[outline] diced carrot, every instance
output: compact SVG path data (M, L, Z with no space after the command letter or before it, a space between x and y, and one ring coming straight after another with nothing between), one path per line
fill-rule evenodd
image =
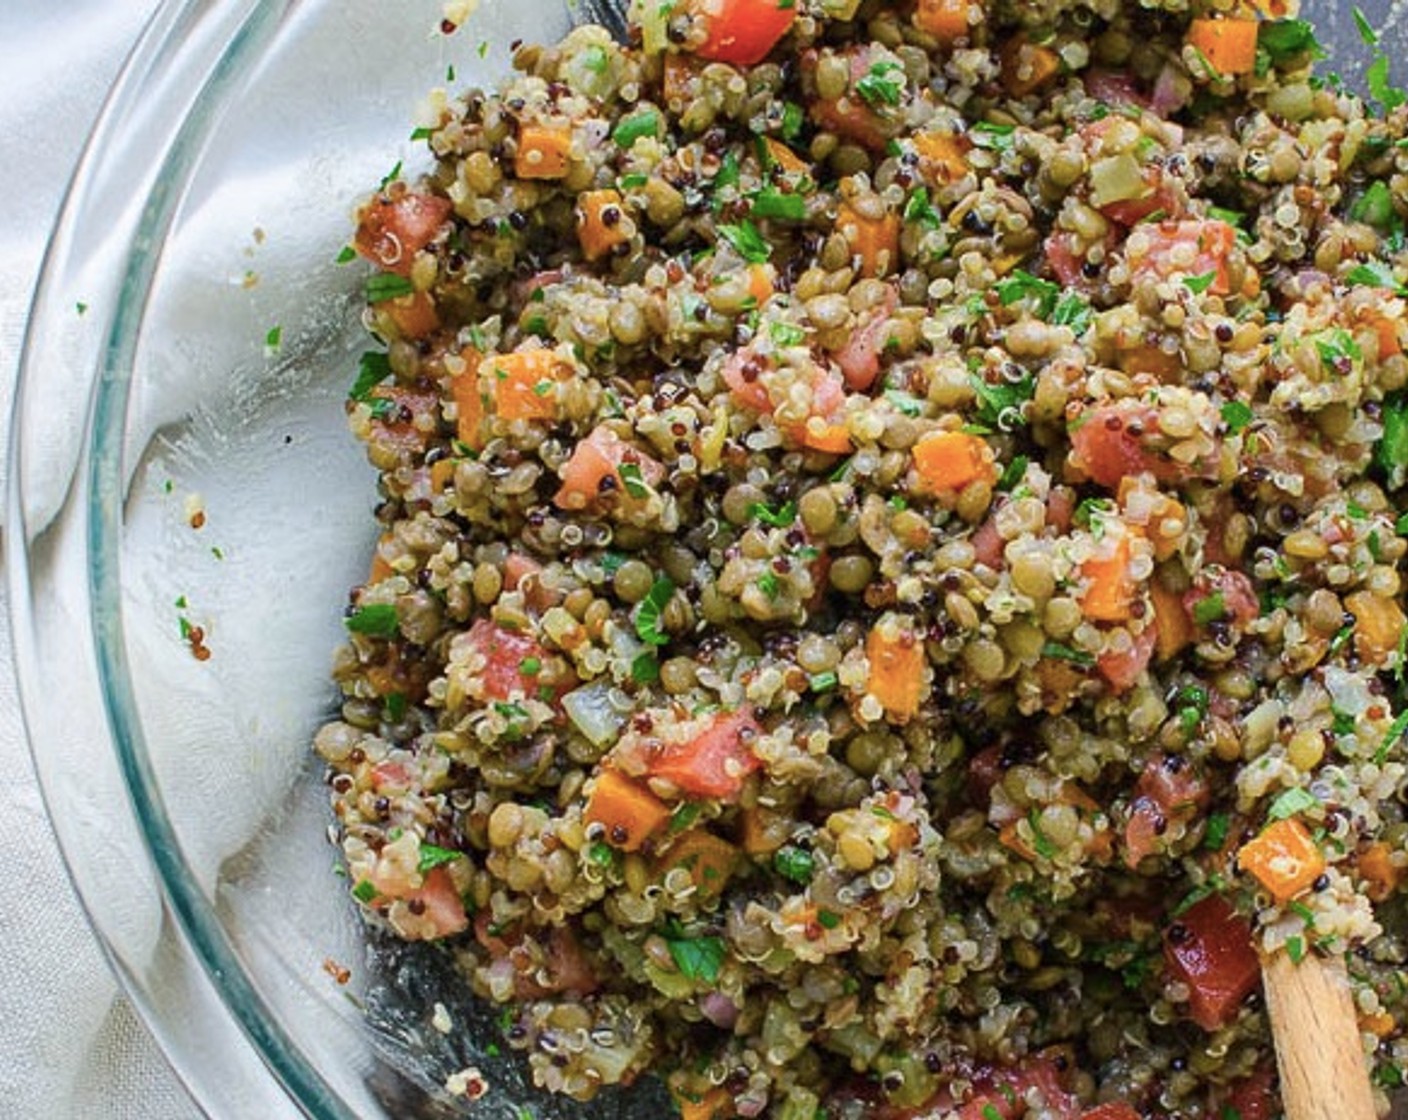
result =
M1397 649L1401 634L1408 619L1395 599L1376 595L1368 590L1359 590L1345 597L1345 607L1355 616L1354 637L1355 651L1362 660L1376 666L1382 665Z
M699 57L738 65L752 65L761 61L789 29L798 13L796 0L708 0L702 6L707 15L708 25L707 39L695 49Z
M1116 350L1118 367L1125 373L1147 373L1163 381L1173 380L1183 373L1183 362L1177 352L1169 353L1160 346L1144 342L1140 342L1132 346L1120 348Z
M1357 871L1366 884L1365 893L1372 901L1381 902L1390 897L1400 884L1403 876L1403 869L1392 862L1392 851L1386 843L1379 841L1372 844L1359 855L1356 863Z
M489 367L495 413L503 420L531 420L552 419L556 412L556 390L565 370L563 360L552 350L543 348L489 357L486 363Z
M413 340L423 339L438 330L441 324L433 298L427 292L418 291L376 304L377 310L387 315L401 338Z
M450 217L453 207L449 199L410 191L402 181L391 184L361 210L354 242L357 252L380 268L409 278L417 254L433 240Z
M967 157L969 143L965 137L935 132L924 132L913 135L914 146L921 159L921 168L928 168L935 182L944 185L955 181L967 173L969 168Z
M791 828L791 822L783 815L759 806L743 808L739 814L738 835L739 843L744 852L750 855L767 855L781 847L786 840Z
M763 141L770 158L776 164L786 173L799 175L811 173L811 165L795 153L793 149L786 144L772 137L765 137Z
M903 724L918 712L923 682L923 669L926 657L922 639L910 630L892 631L891 626L883 621L871 629L866 642L866 654L870 665L865 690L878 701L891 721Z
M1259 21L1246 19L1199 18L1191 21L1186 40L1187 44L1200 52L1209 65L1220 75L1234 75L1248 73L1255 69Z
M1396 1021L1393 1015L1386 1011L1381 1010L1375 1013L1361 1016L1359 1020L1360 1028L1382 1038L1392 1034L1396 1026Z
M662 92L665 104L673 110L682 112L697 94L697 83L703 64L691 55L671 51L664 56L662 86Z
M1061 66L1060 57L1050 48L1030 43L1024 34L1017 34L1007 41L1000 51L1001 76L1005 88L1012 97L1023 97L1044 86L1059 74Z
M1022 837L1018 829L1019 820L1013 820L1002 826L999 832L999 842L1009 850L1030 861L1035 861L1037 853Z
M623 212L621 195L614 189L584 191L577 199L577 234L584 255L588 261L598 260L630 239L622 227Z
M1124 693L1136 683L1147 666L1156 647L1157 633L1154 627L1146 626L1127 648L1103 653L1097 658L1096 666L1115 694Z
M1087 560L1081 565L1081 574L1089 583L1081 602L1082 611L1089 620L1104 622L1121 622L1130 619L1136 586L1129 573L1131 547L1129 535L1121 533L1103 554Z
M448 457L439 459L430 466L430 480L432 492L437 494L442 493L450 486L457 468L454 459Z
M603 769L598 772L583 816L588 825L598 823L604 825L606 842L625 851L638 851L671 817L671 809L641 783L636 782L612 769Z
M961 490L975 480L997 481L997 474L992 450L981 437L966 433L945 431L924 436L914 446L912 452L921 490L930 494Z
M761 263L749 265L749 281L748 292L755 302L755 307L760 307L770 299L774 293L773 270L771 264Z
M661 878L675 868L682 868L689 872L695 886L702 897L718 896L737 867L740 853L735 846L702 828L691 830L672 843L656 864L656 877Z
M1157 635L1156 656L1159 661L1166 661L1180 653L1193 639L1194 634L1191 621L1183 607L1181 596L1167 589L1157 578L1150 582L1149 589Z
M933 36L942 43L951 44L960 38L970 35L972 29L969 18L972 5L969 0L920 0L914 15L914 23L922 31Z
M375 584L394 575L395 571L387 560L382 555L380 546L390 540L390 533L384 533L379 538L373 552L367 584Z
M460 352L465 366L451 378L451 391L456 407L456 435L458 440L472 450L480 450L483 445L482 423L485 415L484 399L481 393L479 371L483 357L477 349L469 347Z
M676 1102L679 1110L680 1120L722 1120L733 1115L732 1097L724 1087L717 1087L694 1099L676 1094Z
M1285 903L1308 888L1324 871L1327 862L1306 827L1297 818L1289 817L1274 822L1238 851L1238 864L1242 870L1251 874L1267 889L1278 903Z
M1399 338L1399 322L1386 316L1376 316L1371 320L1378 344L1378 357L1381 361L1389 357L1398 355L1402 353L1402 347Z
M882 276L896 268L899 262L899 235L901 223L898 215L888 211L879 219L864 218L848 204L843 203L838 212L836 227L849 243L853 259L858 258L860 275L869 278Z
M557 125L525 124L520 127L515 162L515 173L519 179L561 179L567 174L571 143L571 132L568 127Z
M815 427L810 423L799 427L797 434L798 441L811 450L832 454L846 454L853 450L853 446L848 427L841 423L820 421Z

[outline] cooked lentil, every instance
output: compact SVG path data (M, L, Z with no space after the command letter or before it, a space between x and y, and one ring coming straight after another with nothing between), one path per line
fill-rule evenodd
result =
M827 0L640 5L630 47L583 26L555 46L522 46L504 86L440 100L425 177L385 182L359 209L356 248L377 267L365 321L388 349L367 354L347 412L380 475L379 540L333 668L345 705L317 734L353 894L369 919L408 939L452 939L472 991L500 1005L539 1085L580 1099L651 1072L665 1078L684 1116L1086 1118L1269 1116L1275 1076L1253 951L1346 955L1378 1091L1402 1082L1408 1057L1408 962L1401 883L1408 865L1403 496L1408 470L1404 281L1408 279L1408 109L1382 116L1313 74L1309 28L1234 0L1134 3ZM1307 845L1294 891L1272 841Z

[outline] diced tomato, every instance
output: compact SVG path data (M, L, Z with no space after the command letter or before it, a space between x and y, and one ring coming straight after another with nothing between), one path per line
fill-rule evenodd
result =
M1107 1102L1085 1111L1081 1116L1081 1120L1141 1120L1140 1113L1126 1102Z
M688 795L730 801L738 796L746 776L759 768L761 763L748 744L761 730L750 709L717 714L700 733L690 741L665 746L648 761L650 775L668 780Z
M1127 263L1135 276L1167 278L1177 272L1190 276L1214 275L1206 291L1218 295L1226 295L1231 292L1226 260L1236 243L1236 230L1224 220L1202 220L1165 221L1155 225L1142 225L1132 233L1126 244ZM1183 259L1191 247L1191 262Z
M780 0L699 0L698 9L708 21L708 37L695 51L700 57L737 65L752 65L761 61L789 29L798 12L798 5Z
M883 152L888 142L898 136L903 126L903 117L897 112L892 115L877 111L856 90L856 84L870 72L874 53L868 45L851 49L847 55L850 68L851 82L847 92L837 99L812 98L809 113L811 120L819 127L877 153ZM803 54L802 64L804 71L815 70L818 56L814 50Z
M1085 259L1075 251L1079 243L1074 232L1058 231L1049 236L1044 245L1045 254L1052 271L1063 286L1068 287L1077 286L1085 280L1082 269Z
M1190 992L1189 1010L1192 1020L1208 1031L1216 1030L1234 1018L1241 1003L1256 987L1260 978L1260 968L1249 923L1220 895L1212 895L1196 904L1169 924L1163 935L1165 961L1172 975L1187 986Z
M1002 745L994 744L978 752L970 758L967 769L967 789L971 800L979 807L986 808L990 802L992 789L1001 779L1003 771L1002 765L1003 749Z
M543 569L542 565L523 552L511 552L504 561L503 584L509 590L523 590L528 607L541 612L561 601L564 596L561 592L547 588L539 577Z
M408 277L416 255L432 241L448 219L453 208L449 200L438 196L410 191L403 183L396 183L363 207L354 240L355 248L362 256L381 268Z
M1135 684L1149 662L1157 641L1157 629L1148 625L1134 640L1130 648L1122 652L1103 653L1097 660L1097 669L1110 685L1115 694L1123 693Z
M1163 185L1163 174L1159 165L1149 164L1143 168L1142 177L1147 186L1147 193L1143 197L1112 202L1100 208L1100 212L1112 222L1127 227L1131 227L1160 212L1165 218L1177 217L1181 211L1177 196L1172 189Z
M1183 597L1183 607L1194 626L1203 627L1213 622L1224 621L1236 627L1244 627L1260 615L1260 604L1252 580L1241 571L1214 564L1207 564L1199 571L1192 587Z
M1175 482L1190 478L1203 477L1216 469L1214 462L1181 464L1146 446L1142 441L1145 435L1158 435L1156 410L1134 400L1094 407L1081 415L1069 432L1072 446L1071 463L1100 485L1114 492L1124 478L1150 472L1159 482Z
M1144 857L1159 849L1159 839L1172 821L1189 819L1206 805L1210 793L1208 784L1191 762L1179 756L1156 755L1150 757L1134 788L1134 795L1125 832L1126 864L1134 869Z
M970 539L970 543L974 549L977 562L995 570L1000 569L1004 561L1005 540L999 531L995 517L990 516L974 532Z
M1221 1109L1214 1108L1211 1115L1221 1117L1234 1115L1243 1120L1271 1120L1279 1114L1277 1087L1278 1079L1274 1066L1267 1064L1259 1067L1252 1073L1236 1082L1228 1088L1221 1102Z
M786 434L795 442L817 450L846 453L851 447L847 431L837 421L845 403L846 391L842 374L836 369L814 364L809 368L812 396L810 415L837 429L837 445L832 446L828 437L814 438L803 424L786 430ZM770 395L766 378L770 371L769 360L748 349L733 352L721 371L736 404L771 416L776 406Z
M641 500L640 486L655 487L665 478L665 468L649 455L623 440L609 427L601 424L576 445L571 456L561 469L562 484L553 499L555 505L565 510L581 510L603 501L628 505ZM623 476L622 469L633 465L640 473L628 472L629 477Z
M1071 524L1076 504L1074 491L1070 487L1057 486L1052 488L1048 497L1045 521L1046 525L1052 527L1060 534L1066 534Z
M550 994L568 992L581 996L594 992L600 986L595 971L570 926L556 924L543 936L535 936L531 947L524 942L528 939L521 924L515 922L505 929L496 926L488 910L479 913L474 920L474 938L497 960L509 960L515 965L514 994L518 999L538 999ZM540 945L541 953L533 951Z
M487 619L479 619L461 640L487 661L477 678L486 701L507 701L514 698L536 697L543 684L540 678L540 668L547 655L543 647L533 638L526 634L505 628ZM558 683L554 689L555 699L573 686L571 679Z
M898 297L894 288L887 288L886 298L869 313L869 317L850 334L841 348L833 352L833 356L840 367L847 387L853 390L863 392L869 389L879 374L881 359L888 336L888 320L898 302Z
M426 872L422 887L405 892L404 899L407 903L419 903L423 908L414 927L403 933L410 939L431 940L455 935L468 928L469 922L464 906L447 868L441 866Z
M411 785L410 769L405 762L387 760L374 765L372 773L372 786L378 793L388 790L408 790Z
M436 426L433 422L423 427L415 422L419 416L438 414L440 401L438 393L386 384L375 387L370 394L373 402L385 401L390 405L374 405L374 416L380 414L380 418L372 420L372 443L407 451L423 450Z
M1065 1120L1077 1120L1080 1110L1079 1101L1064 1088L1054 1058L1038 1054L1011 1068L989 1068L979 1072L973 1079L974 1097L958 1111L959 1120L992 1120L993 1110L1005 1120L1018 1120L1029 1112L1024 1098L1029 1090L1035 1088L1040 1092L1050 1115Z

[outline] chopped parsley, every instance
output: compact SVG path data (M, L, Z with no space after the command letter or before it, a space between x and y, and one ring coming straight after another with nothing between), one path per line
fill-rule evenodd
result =
M905 81L903 68L898 62L883 60L873 64L866 73L855 84L856 93L868 104L873 107L888 106L898 106L901 102Z
M802 221L806 215L805 199L800 195L783 193L771 188L763 188L753 196L751 212L755 217L766 219L776 219L790 221Z
M414 292L414 287L409 279L394 273L379 273L367 278L365 285L365 296L368 303L376 304L409 295Z
M1314 35L1313 26L1307 21L1299 19L1286 19L1273 21L1263 21L1258 28L1255 72L1257 76L1264 76L1273 67L1308 54L1311 59L1322 59L1326 57L1326 52Z
M784 106L781 124L781 133L784 138L789 140L794 139L800 134L804 121L804 115L800 106L793 102L787 102Z
M903 219L907 222L915 222L937 230L942 224L942 218L930 203L927 190L921 186L911 192L907 199L903 212Z
M617 467L617 472L626 491L630 497L640 499L648 497L650 491L643 478L640 466L636 463L624 462Z
M364 904L369 904L376 898L378 893L372 882L364 879L359 881L352 889L352 895Z
M1041 652L1042 657L1069 662L1083 668L1091 668L1095 663L1095 659L1091 654L1054 641L1046 641L1043 646Z
M1302 788L1294 788L1285 791L1275 799L1268 810L1268 818L1273 821L1283 820L1320 805L1320 800L1307 790Z
M722 964L726 956L725 944L721 938L713 936L692 938L665 939L671 956L680 974L691 980L702 980L710 985L717 982Z
M1216 851L1221 849L1226 840L1230 828L1231 820L1229 815L1224 813L1215 813L1210 815L1202 844L1205 850Z
M659 115L654 109L647 109L621 119L617 124L611 135L612 140L621 148L630 149L638 139L648 137L653 137L657 134L659 126Z
M358 608L350 615L343 620L348 631L378 638L393 638L399 630L399 617L395 604L372 604Z
M1196 602L1193 607L1192 614L1194 622L1201 627L1217 621L1225 617L1227 612L1224 597L1221 591L1214 591Z
M780 585L776 574L770 570L765 570L758 578L756 582L758 587L764 594L770 602L776 600L780 594Z
M1395 719L1386 733L1383 741L1373 756L1373 760L1376 765L1382 765L1386 760L1393 747L1401 740L1404 734L1408 729L1408 709L1404 709Z
M1195 294L1202 294L1208 289L1216 278L1216 270L1214 269L1201 274L1183 277L1182 282L1186 288Z
M1388 231L1393 224L1396 215L1390 190L1383 180L1374 180L1355 201L1350 208L1350 217L1354 220L1366 223L1381 231Z
M636 683L647 684L654 683L659 680L660 675L658 662L654 654L650 652L644 652L637 655L633 660L631 666L631 677Z
M1230 433L1235 435L1244 430L1251 422L1254 416L1252 408L1244 402L1234 399L1223 404L1220 411L1221 418L1228 428Z
M806 333L803 328L791 323L775 320L768 323L768 332L772 342L779 347L790 347L800 345L806 341Z
M765 263L770 258L770 247L752 222L745 220L738 224L720 224L717 228L720 235L746 260L752 263Z
M997 488L1001 491L1010 491L1024 479L1029 462L1028 456L1022 455L1016 455L1005 467L997 483Z
M1017 382L990 382L978 374L970 374L969 382L977 398L977 418L980 423L1006 431L1018 426L1024 422L1021 406L1032 398L1035 391L1035 378L1029 375Z
M1377 259L1358 265L1349 271L1345 276L1346 282L1352 285L1384 288L1399 294L1408 294L1408 290L1398 282L1390 266Z
M986 122L979 122L970 128L969 135L977 146L989 148L1001 153L1011 151L1014 146L1015 125L998 124Z
M674 811L669 820L668 831L673 834L684 831L693 825L699 815L701 808L699 802L684 802Z
M775 510L763 503L759 502L752 503L749 508L750 515L773 527L780 528L790 527L795 521L797 511L796 502L788 501Z
M638 636L644 641L652 645L664 645L669 641L668 637L661 628L663 610L675 593L675 585L668 577L662 576L653 583L645 599L640 603L635 620L635 629Z
M1402 485L1408 475L1408 397L1400 393L1385 399L1382 406L1383 434L1374 449L1374 460L1387 476L1390 487L1395 488ZM1401 533L1404 519L1400 517L1397 528Z
M802 885L808 884L811 880L814 870L814 857L808 850L792 845L785 845L775 853L772 861L774 870L784 878Z
M1285 941L1285 948L1289 957L1294 964L1299 964L1303 960L1306 951L1304 940L1301 936L1292 936Z
M1040 809L1034 805L1029 811L1028 820L1033 836L1033 846L1038 855L1046 859L1052 859L1058 852L1058 848L1044 833L1040 825Z
M833 671L824 671L809 676L809 686L811 690L819 693L829 691L835 688L838 682L837 674Z
M439 866L447 864L462 857L462 853L458 851L439 847L422 841L420 846L417 870L422 875Z
M823 909L818 911L817 917L817 921L823 928L828 930L837 928L840 924L840 916L829 910Z
M351 245L344 245L335 258L335 263L339 265L347 264L356 259L357 255L356 251Z

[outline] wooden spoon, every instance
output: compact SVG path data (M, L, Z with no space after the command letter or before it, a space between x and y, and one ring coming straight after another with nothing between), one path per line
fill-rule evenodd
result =
M1261 961L1265 998L1276 1049L1286 1120L1377 1120L1348 978L1341 958L1326 959L1310 951L1295 965L1286 952L1277 952Z

